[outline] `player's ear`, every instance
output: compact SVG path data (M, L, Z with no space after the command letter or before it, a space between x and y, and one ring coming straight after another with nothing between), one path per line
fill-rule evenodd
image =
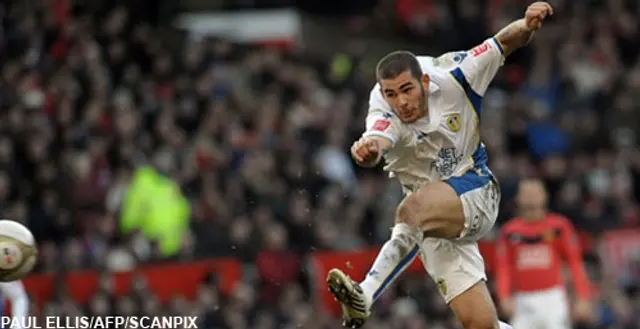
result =
M429 89L430 80L430 76L427 74L423 74L422 77L421 81L424 89L427 90Z

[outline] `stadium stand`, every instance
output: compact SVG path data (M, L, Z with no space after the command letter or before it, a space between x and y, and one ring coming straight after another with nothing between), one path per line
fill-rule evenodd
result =
M213 38L189 38L160 23L142 1L119 5L106 2L51 0L3 3L0 61L0 203L4 217L26 222L40 243L40 258L36 274L24 280L36 315L172 314L200 316L199 328L214 329L337 328L335 306L325 293L322 279L328 267L339 266L361 275L372 259L374 248L388 237L394 206L400 198L399 188L378 170L360 170L350 161L347 149L363 128L366 97L373 81L371 58L362 54L322 59ZM640 152L638 148L640 67L640 6L613 1L556 1L556 17L539 33L530 48L510 58L485 99L482 132L504 192L501 222L513 214L511 198L519 177L541 176L551 193L551 209L567 215L580 230L589 272L597 291L597 313L591 323L575 323L583 328L640 328L640 252L640 232ZM453 49L468 48L521 12L523 1L433 1L397 1L395 10L416 41ZM375 317L366 328L459 328L418 263L414 270L376 305ZM491 271L493 246L490 238L481 245ZM377 9L365 19L371 27L381 18Z

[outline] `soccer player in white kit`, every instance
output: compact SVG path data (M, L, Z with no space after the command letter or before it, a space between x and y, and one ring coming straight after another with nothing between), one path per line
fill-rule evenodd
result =
M479 329L510 328L507 324L498 322L496 311L486 285L484 262L476 241L491 229L497 217L500 196L499 187L487 165L487 154L478 134L482 97L506 56L529 42L535 30L540 28L544 19L554 11L547 2L536 2L528 7L524 18L511 23L493 37L471 50L446 54L437 58L416 56L408 52L401 51L390 53L379 61L376 70L378 83L371 92L365 134L352 146L351 155L358 164L365 167L375 166L384 156L386 164L384 168L402 184L406 196L398 206L390 240L384 245L364 281L357 283L338 269L329 270L327 281L330 291L341 304L345 327L356 328L362 326L369 315L371 306L385 290L419 255L427 271L436 283L444 299L450 306L465 329Z

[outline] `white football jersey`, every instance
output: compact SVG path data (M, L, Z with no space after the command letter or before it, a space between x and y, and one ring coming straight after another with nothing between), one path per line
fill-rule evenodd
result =
M468 51L453 52L445 54L437 58L422 56L417 56L424 74L430 75L428 110L428 116L410 124L402 123L382 95L380 85L376 84L370 94L369 111L366 120L366 131L363 136L381 136L393 141L393 146L384 156L386 164L384 168L393 177L397 177L407 192L414 191L426 183L463 175L469 170L476 170L479 174L492 175L487 166L487 154L479 135L479 118L481 114L482 98L490 83L504 62L504 55L501 47L495 38L490 38L480 45Z

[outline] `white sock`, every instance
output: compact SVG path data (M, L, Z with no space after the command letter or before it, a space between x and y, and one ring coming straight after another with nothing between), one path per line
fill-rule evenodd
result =
M499 325L500 329L513 329L512 326L504 322L500 321L499 320Z
M394 226L392 232L391 239L384 244L366 277L360 284L367 299L369 306L375 302L390 285L413 261L418 254L419 244L422 240L423 234L420 230L403 223Z

